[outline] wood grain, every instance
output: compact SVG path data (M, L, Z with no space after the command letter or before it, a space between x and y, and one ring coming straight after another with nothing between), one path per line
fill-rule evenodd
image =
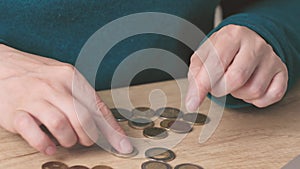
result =
M198 164L202 166L206 169L249 169L255 168L266 169L275 169L280 168L300 154L300 114L299 110L300 100L300 85L293 88L281 102L268 108L263 109L251 108L247 108L235 110L229 109L225 109L222 119L216 131L208 141L200 145L198 140L202 127L198 126L176 146L172 149L178 157L173 161L169 163L173 166L182 163L190 162ZM54 156L46 156L34 150L20 137L0 129L0 169L21 169L26 168L39 169L44 162L55 160L61 161L71 166L76 164L85 165L91 167L101 164L111 166L116 169L138 169L147 159L142 158L134 159L124 159L118 158L108 153L97 146L88 147L83 147L78 145L69 149L58 147L58 153ZM186 79L176 81L170 81L137 86L129 88L129 96L132 106L150 106L155 109L160 107L166 101L167 105L185 110L183 105L187 84ZM115 106L126 108L131 108L130 105L123 103L121 98L126 98L127 88L114 89L114 100L116 96L121 100L119 104L112 101L112 91L102 91L98 93L110 108ZM130 129L125 122L121 124L130 136L141 137L142 131ZM208 112L210 105L210 100L207 99L199 110L204 113Z

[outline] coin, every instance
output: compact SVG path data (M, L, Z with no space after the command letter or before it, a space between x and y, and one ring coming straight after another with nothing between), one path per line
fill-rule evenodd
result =
M152 109L148 107L136 107L136 108L132 110L133 116L138 117L148 118L148 119L152 118L156 116L156 112Z
M114 108L110 109L113 115L118 122L121 122L126 121L131 118L132 118L133 114L132 112L126 109L120 108Z
M155 161L146 161L148 162L144 162L141 167L143 169L172 169L172 167L168 164L163 162Z
M111 153L116 156L119 157L124 158L128 158L136 156L138 154L138 150L134 147L133 146L133 151L130 153L126 154L120 153L112 147L111 149Z
M68 166L65 164L61 162L56 161L52 161L50 162L44 163L41 168L44 169L68 169Z
M173 169L204 169L202 167L194 164L188 163L183 163L185 164L180 164L174 167L176 168Z
M154 122L151 120L144 118L134 118L136 119L132 119L128 121L128 125L133 128L135 129L139 129L142 130L148 127L150 127L154 126Z
M165 119L166 120L162 120L160 123L160 126L166 129L169 129L171 123L174 122L175 122L175 120Z
M184 121L180 121L176 120L178 121L171 121L169 122L169 126L168 126L170 130L176 133L187 133L191 132L193 128L192 125L191 125L188 123Z
M74 166L68 168L70 169L90 169L88 167L80 165L76 165Z
M176 157L174 152L170 150L165 148L155 147L153 148L149 148L151 149L146 150L145 155L148 159L149 158L160 161L168 162L174 160L175 158Z
M95 166L91 169L114 169L108 166L102 165L99 165Z
M157 127L147 127L149 128L145 128L143 131L143 135L146 137L154 139L162 139L167 137L168 135L167 130L163 128Z
M181 118L183 114L184 113L180 110L176 108L168 107L161 107L163 108L158 108L160 109L156 110L156 114L163 118L170 119L174 119Z
M183 115L183 120L195 125L204 125L204 124L209 122L209 118L205 115L200 113L188 113Z

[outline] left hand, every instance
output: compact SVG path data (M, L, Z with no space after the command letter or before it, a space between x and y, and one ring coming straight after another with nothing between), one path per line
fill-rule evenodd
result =
M241 99L258 107L265 107L280 101L284 95L287 89L288 77L288 73L286 65L281 60L274 51L272 47L260 36L255 32L246 27L234 25L229 25L216 32L195 52L191 58L191 63L188 75L189 83L189 87L186 99L186 103L188 111L195 111L203 101L208 93L209 91L213 96L220 97L230 94L237 98Z

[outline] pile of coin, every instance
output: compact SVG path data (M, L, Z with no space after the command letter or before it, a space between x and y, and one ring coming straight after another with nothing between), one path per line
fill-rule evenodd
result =
M193 129L193 125L203 125L210 121L207 116L203 114L199 113L184 113L180 110L176 108L170 107L164 107L160 108L155 111L148 107L137 107L131 111L121 108L115 108L111 109L112 114L113 114L117 121L121 122L128 121L128 125L134 129L143 130L143 135L148 138L155 139L165 139L168 135L168 131L173 131L171 132L182 134L191 132ZM159 117L163 119L160 123L160 127L155 127L155 124L153 120L157 119Z
M209 122L208 116L200 113L184 113L180 110L176 108L168 107L159 108L155 111L150 108L146 107L137 107L131 111L124 109L117 108L111 109L113 114L117 121L121 122L128 121L128 124L131 128L139 130L143 130L143 135L148 138L153 139L163 139L168 137L168 131L171 131L175 133L182 134L191 132L193 129L193 125L203 125ZM145 157L146 157L152 160L145 162L141 165L141 169L172 169L172 166L166 162L173 161L176 157L175 153L171 150L165 148L159 147L149 148L145 153ZM202 167L194 164L187 163L177 165L174 169L203 169ZM113 149L112 151L116 156L128 158L138 153L135 147L133 153L127 154L120 154ZM160 127L156 127L153 119L158 118L164 119L160 123Z
M42 165L42 169L89 169L91 168L82 165L76 165L69 167L65 164L61 162L56 161L53 161L45 163ZM90 169L114 169L108 166L102 165L98 165L93 167Z

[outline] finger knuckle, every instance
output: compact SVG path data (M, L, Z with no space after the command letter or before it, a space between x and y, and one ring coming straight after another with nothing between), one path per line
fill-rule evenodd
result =
M61 131L65 129L67 124L67 120L62 116L57 116L53 117L51 120L50 118L48 123L49 128L50 128L55 131Z
M252 85L251 87L250 85L249 92L250 96L253 98L259 98L264 95L265 89L264 91L264 87L261 86L263 85Z
M14 124L13 124L15 129L18 131L23 130L21 129L26 129L30 124L31 122L28 116L28 115L22 113L20 114L21 113L17 114L14 120Z
M76 69L73 65L66 63L62 63L64 64L60 65L59 73L65 77L63 78L73 78L74 74L76 70Z
M67 142L62 144L63 147L69 148L73 146L77 143L77 138L73 138L75 139L70 140Z
M282 99L285 93L285 87L284 86L280 86L280 87L275 88L272 93L272 98L276 101L278 101Z
M241 69L236 69L228 71L228 76L227 83L232 84L235 86L239 87L243 86L247 79L246 78L246 70L244 70L240 68Z

